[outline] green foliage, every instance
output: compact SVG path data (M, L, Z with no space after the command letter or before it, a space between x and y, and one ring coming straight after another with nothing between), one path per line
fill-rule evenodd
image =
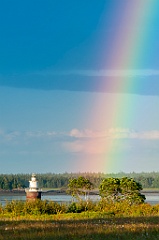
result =
M30 216L30 219L37 216L38 218L43 216L43 218L47 218L47 216L54 216L54 219L59 218L65 214L65 217L71 218L69 214L83 213L83 215L79 215L77 218L81 216L89 218L97 217L125 217L157 216L159 215L159 205L152 206L146 203L136 204L131 204L127 201L112 202L108 202L106 199L102 198L101 200L95 203L90 201L88 202L84 201L80 202L74 202L68 205L66 204L59 204L55 202L38 200L36 201L27 201L25 202L21 201L17 201L7 202L5 206L1 207L0 217L9 216L7 217L17 218ZM72 217L76 217L76 215L72 215Z
M129 201L131 203L135 203L133 202L140 203L144 202L146 198L144 198L146 197L139 192L142 190L142 185L134 180L135 179L125 177L121 179L120 180L120 190L121 198L123 198L125 200Z
M97 212L100 211L101 213L105 213L107 216L126 217L130 216L134 217L139 216L149 216L158 215L159 211L159 207L154 207L149 204L145 203L139 204L134 204L130 205L128 201L124 201L120 202L109 203L104 199L103 199L97 203Z
M77 199L81 201L81 199L80 195L84 195L85 196L85 200L88 200L89 191L92 189L93 189L93 185L88 179L81 176L80 177L72 179L69 180L68 188L69 188L68 192L71 193L72 196L77 198Z
M63 204L58 204L57 202L49 201L45 200L45 201L38 200L35 200L31 201L25 201L27 202L19 201L15 201L7 202L3 209L4 213L10 213L14 216L22 215L26 215L28 214L32 215L51 214L56 214L63 213L67 211L67 206Z
M114 174L94 173L89 173L85 172L87 173L66 173L60 174L50 173L40 174L36 174L39 184L40 189L41 188L67 188L70 179L74 179L75 178L77 179L82 176L83 177L87 179L93 184L94 188L98 188L102 180L106 178L120 178L125 177L132 178L137 182L141 184L143 188L159 188L159 173L157 172L145 173L124 173L122 172ZM30 174L0 174L0 189L8 190L17 189L22 189L26 187L28 187L31 176Z
M100 196L106 198L107 200L111 200L113 201L117 200L119 196L118 197L120 190L120 180L117 178L107 178L103 180L99 187L99 190Z
M2 207L2 210L0 214L0 218L4 218L5 216L10 217L16 219L23 219L29 217L29 219L61 219L62 217L68 219L72 218L73 219L95 218L100 217L102 218L107 217L130 217L153 216L159 216L159 205L152 206L146 203L140 204L130 204L126 201L119 202L109 203L104 199L100 199L102 200L96 203L89 202L89 205L85 201L81 202L75 202L68 205L60 205L53 202L41 201L28 201L30 202L14 201L5 205L7 206ZM83 214L81 215L75 215L77 214Z
M67 212L70 213L78 213L90 211L94 211L96 208L96 203L94 203L90 201L86 202L87 201L81 201L79 202L74 202L69 205L68 208Z
M132 204L133 203L140 203L144 202L145 198L146 197L139 192L143 189L142 188L141 184L136 182L134 179L125 177L120 179L118 178L107 178L102 181L99 187L99 192L101 197L107 199L105 200L115 202L121 200L127 201Z
M24 214L25 204L23 201L13 201L9 202L6 202L6 204L3 209L3 212L6 213L11 213L13 216L22 215Z
M67 211L69 213L76 213L77 211L77 207L75 202L74 202L70 204Z
M85 211L85 207L80 204L74 202L70 205L69 206L67 212L70 213L80 213Z

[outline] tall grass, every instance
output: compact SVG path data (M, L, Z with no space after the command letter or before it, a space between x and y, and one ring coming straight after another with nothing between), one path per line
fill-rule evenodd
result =
M62 240L100 240L105 240L103 239L112 240L147 240L145 239L155 240L159 239L159 228L158 224L159 220L159 217L139 217L111 218L103 217L101 218L97 218L91 219L87 218L83 219L55 220L20 220L12 221L14 220L6 221L0 221L0 239L11 240L29 239Z
M26 201L28 202L17 201L7 202L5 206L0 206L0 239L9 240L31 239L60 240L67 240L65 239L74 240L101 240L105 239L110 240L147 240L145 239L155 240L159 239L159 205L152 206L146 203L142 204L133 204L131 205L127 202L109 203L103 200L97 203L91 202L80 202L68 204L61 204L50 201L42 201L38 200L36 201Z

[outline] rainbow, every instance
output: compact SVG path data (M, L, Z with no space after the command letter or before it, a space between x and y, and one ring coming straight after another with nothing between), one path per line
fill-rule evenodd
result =
M103 94L102 98L97 96L95 103L95 115L91 115L93 127L96 121L100 129L106 132L108 131L108 136L104 139L98 139L93 147L98 149L105 149L104 154L101 150L100 160L96 163L101 165L100 171L105 172L122 171L123 164L129 164L126 159L126 151L122 151L122 146L126 140L126 138L116 139L112 139L109 136L109 131L119 132L123 130L124 127L131 128L137 120L136 117L138 113L138 104L135 97L127 93L141 87L139 81L135 75L131 75L131 71L136 71L141 68L144 58L145 46L144 45L150 33L149 24L152 19L153 12L155 11L157 2L152 0L135 0L131 1L112 1L112 3L106 4L106 9L103 15L99 35L95 44L101 44L101 52L97 54L100 61L99 65L101 69L106 69L112 73L115 72L120 73L118 77L117 75L106 77L110 80L104 82L109 84L108 88L112 90L112 94ZM105 31L106 27L108 30L108 23L111 27L114 26L114 29L109 29L109 31ZM102 86L99 79L99 84L101 89L106 87L102 82ZM105 125L112 129L112 130L105 129ZM124 75L125 70L128 74Z

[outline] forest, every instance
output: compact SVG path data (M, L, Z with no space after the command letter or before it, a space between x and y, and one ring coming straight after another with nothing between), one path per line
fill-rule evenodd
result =
M87 173L63 173L59 174L53 173L46 173L36 174L40 189L41 188L48 188L52 189L63 188L63 189L67 188L70 179L77 178L80 176L82 176L86 178L93 184L94 188L98 188L102 180L106 178L114 177L118 178L127 177L132 178L137 182L141 184L144 189L147 188L159 188L159 172L144 173L134 173L136 172L128 173L124 173L122 172L114 174L96 173L91 173L85 172ZM31 178L31 174L0 174L0 189L3 190L11 190L18 189L20 190L25 188L29 186L29 181Z

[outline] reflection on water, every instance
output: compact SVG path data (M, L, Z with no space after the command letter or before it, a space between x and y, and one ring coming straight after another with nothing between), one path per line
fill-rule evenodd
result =
M70 195L42 195L42 200L46 200L53 201L61 203L62 202L66 203L71 202L72 198ZM9 202L13 200L19 200L24 201L26 200L26 196L20 195L13 195L7 196L9 195L2 195L4 196L0 196L0 203L4 206L7 201ZM159 204L159 194L152 194L154 193L145 195L146 197L146 202L150 203L152 205ZM93 201L97 201L101 198L97 195L91 195L90 194L89 199Z

